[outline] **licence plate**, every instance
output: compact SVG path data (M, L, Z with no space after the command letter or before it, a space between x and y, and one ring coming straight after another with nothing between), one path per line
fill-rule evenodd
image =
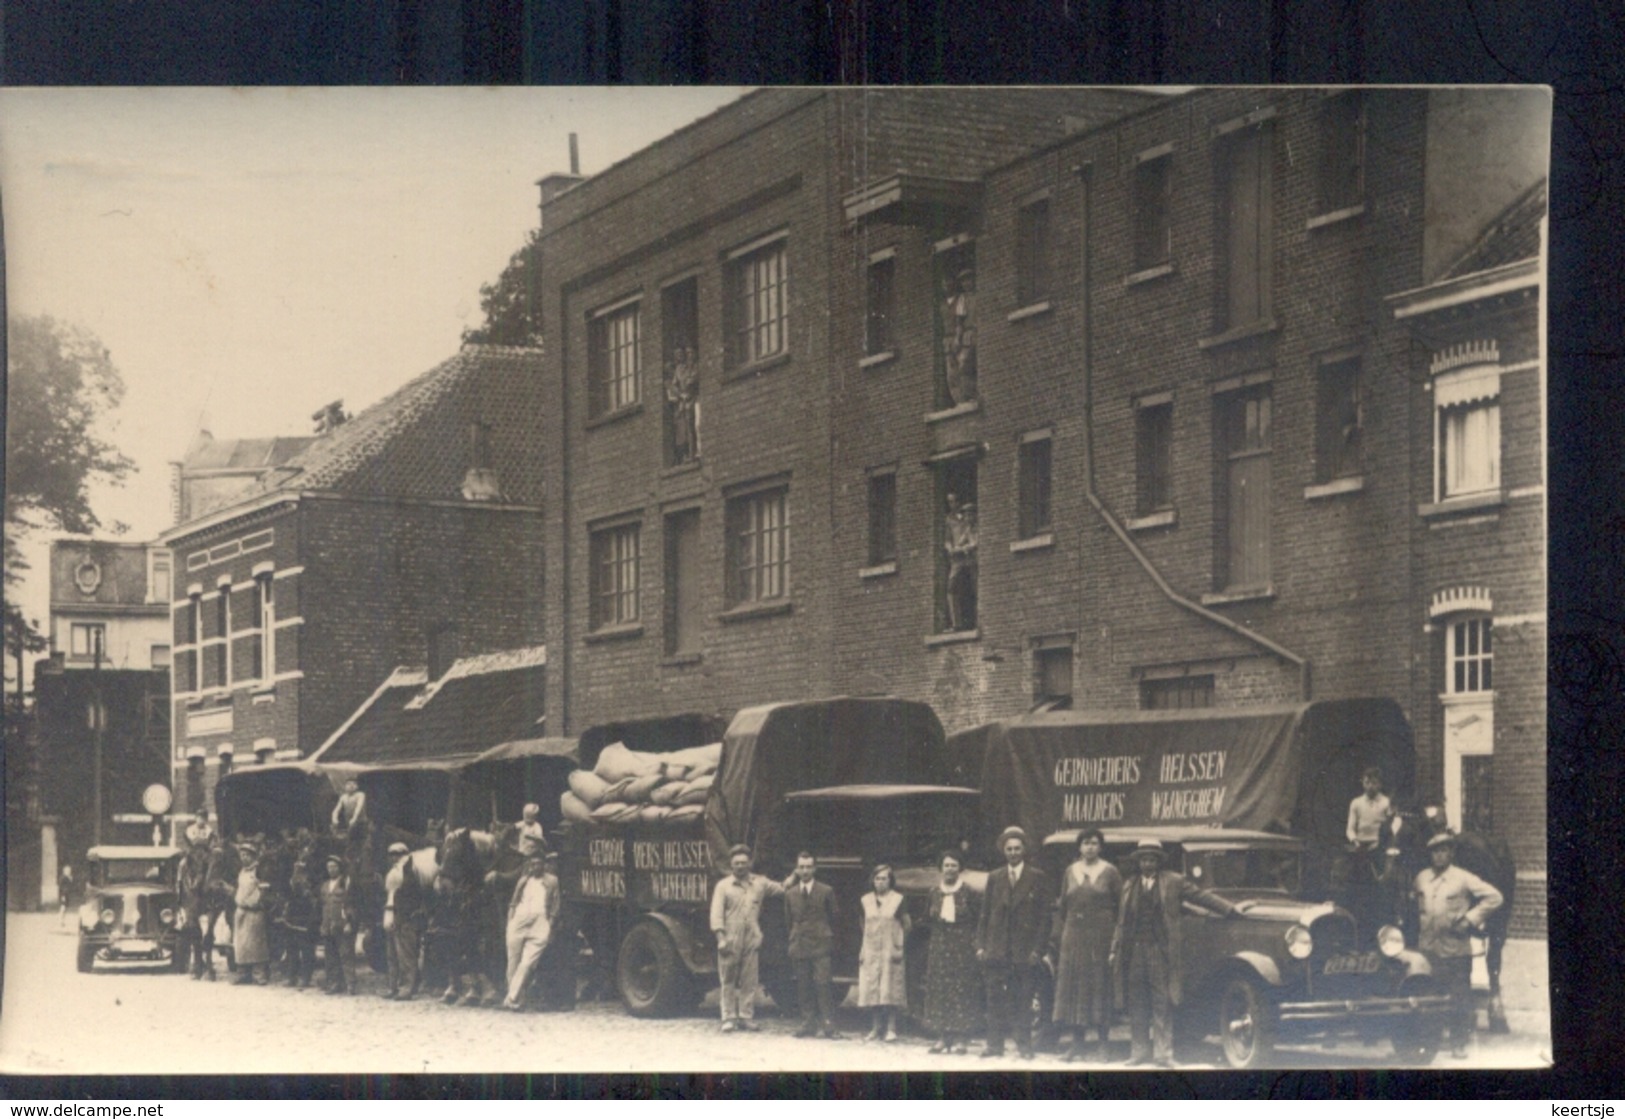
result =
M1368 974L1377 972L1381 966L1381 956L1377 953L1373 953L1343 955L1333 957L1327 960L1323 967L1323 974L1328 975Z
M151 939L141 938L127 938L115 942L111 947L118 952L128 954L153 952L157 950L157 943Z

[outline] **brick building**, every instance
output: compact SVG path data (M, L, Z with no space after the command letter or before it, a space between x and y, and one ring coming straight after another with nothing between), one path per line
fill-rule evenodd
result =
M1231 705L1384 694L1405 705L1421 752L1421 777L1446 789L1458 819L1492 809L1527 875L1544 877L1544 584L1539 255L1549 100L1539 91L1225 89L1154 98L1076 91L771 91L750 96L543 203L546 475L560 486L548 513L548 688L564 734L601 720L831 693L887 691L932 702L951 730L1046 703L1096 708ZM1543 889L1520 907L1518 929L1543 928ZM1503 689L1487 697L1492 622Z
M437 673L462 654L535 644L541 638L541 498L539 350L470 345L377 404L320 435L230 503L170 530L161 539L175 557L173 761L179 802L190 812L224 766L308 756L400 663L426 665Z

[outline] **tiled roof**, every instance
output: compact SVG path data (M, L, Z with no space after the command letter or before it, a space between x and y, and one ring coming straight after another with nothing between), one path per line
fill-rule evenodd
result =
M506 742L539 736L544 704L545 649L539 646L459 659L439 679L425 685L421 670L399 669L313 759L320 764L379 766L469 759Z
M471 345L329 432L315 438L304 451L266 474L245 498L286 489L333 491L353 495L458 499L470 464L469 429L476 420L490 425L491 463L506 501L535 505L540 497L540 451L533 434L540 426L540 348Z
M1442 279L1453 279L1485 271L1503 265L1538 256L1540 251L1540 224L1547 211L1547 180L1541 179L1490 222L1468 249L1445 273Z

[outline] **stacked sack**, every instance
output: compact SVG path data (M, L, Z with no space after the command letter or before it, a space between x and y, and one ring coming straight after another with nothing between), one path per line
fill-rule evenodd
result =
M568 779L569 789L560 796L563 819L589 824L677 823L701 817L721 756L720 742L659 755L630 749L620 742L605 748L592 770L575 769Z

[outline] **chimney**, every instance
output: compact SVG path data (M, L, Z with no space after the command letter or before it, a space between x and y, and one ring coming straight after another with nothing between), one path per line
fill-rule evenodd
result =
M578 140L577 134L573 132L569 134L569 161L570 169L569 173L555 172L535 181L540 190L540 206L545 213L545 206L556 197L585 180L580 171Z

